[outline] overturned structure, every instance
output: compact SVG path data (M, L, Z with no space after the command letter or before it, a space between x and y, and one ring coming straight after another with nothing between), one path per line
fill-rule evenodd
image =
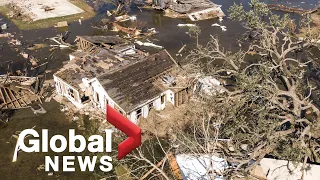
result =
M34 102L39 100L39 96L38 95L40 91L41 83L41 79L38 77L31 77L11 76L1 75L0 78L0 109L15 109L28 108Z
M220 18L224 17L225 15L221 8L221 5L218 5L214 3L209 0L152 0L154 1L150 2L154 8L159 9L165 10L167 16L175 18L188 18L193 21L203 20L208 19L215 18L219 17Z

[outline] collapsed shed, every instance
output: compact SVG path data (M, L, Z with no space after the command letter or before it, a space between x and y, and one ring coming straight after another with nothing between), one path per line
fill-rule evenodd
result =
M11 76L1 75L0 78L0 109L15 109L28 108L34 102L39 100L39 96L37 94L40 90L41 85L41 81L39 77L31 77Z

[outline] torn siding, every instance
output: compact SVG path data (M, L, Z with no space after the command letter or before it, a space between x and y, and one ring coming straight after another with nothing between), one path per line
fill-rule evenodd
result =
M54 79L57 92L58 93L63 96L65 97L71 102L78 108L80 109L83 108L84 105L82 104L80 96L79 89L75 88L69 84L58 77L54 75Z

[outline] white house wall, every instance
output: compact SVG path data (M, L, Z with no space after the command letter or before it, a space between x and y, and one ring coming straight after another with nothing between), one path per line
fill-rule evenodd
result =
M137 112L140 108L142 112L141 116L146 119L149 115L149 104L153 102L153 108L158 111L164 110L166 106L166 103L169 102L173 104L174 106L174 94L171 90L167 90L157 97L154 98L139 106L129 113L126 112L114 101L112 99L107 93L100 83L95 77L94 79L90 80L83 80L84 85L88 88L92 88L91 101L93 101L101 111L106 112L106 108L107 102L114 109L116 105L122 112L127 113L127 118L131 120L132 122L137 123L138 121L137 116ZM56 83L56 86L57 92L65 97L71 102L78 108L82 108L84 106L81 102L80 95L79 97L79 92L56 76L54 76L54 79ZM67 88L73 89L73 90L78 97L78 102L67 94ZM161 101L161 98L164 94L166 96L166 100L162 105ZM58 81L61 85L62 90L60 93L57 83ZM99 101L97 103L96 93L99 97Z
M138 121L137 116L137 112L141 107L142 112L142 116L143 118L147 118L149 115L149 104L153 102L153 106L155 110L160 111L164 110L166 106L166 103L169 102L173 104L174 106L174 94L171 90L167 90L167 91L163 93L159 96L151 100L150 100L142 105L136 108L135 109L133 112L129 113L128 117L132 122L137 123ZM161 98L164 94L166 96L166 100L162 105L161 101Z
M175 102L175 93L173 91L169 90L166 91L167 97L167 102L171 102L174 106Z
M62 80L59 78L55 76L54 77L55 85L57 93L65 97L78 108L82 108L84 105L82 104L80 96L78 91L67 83ZM73 90L75 98L71 97L67 92L67 90L68 88ZM58 85L59 83L60 87ZM78 101L76 100L77 98L78 100Z

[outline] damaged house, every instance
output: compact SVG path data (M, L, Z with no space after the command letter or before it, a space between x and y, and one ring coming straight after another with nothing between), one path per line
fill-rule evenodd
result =
M175 61L166 50L161 51L153 55L149 55L136 49L134 45L128 44L118 44L113 41L108 41L106 36L103 41L90 41L91 39L87 37L78 37L78 44L83 51L76 52L70 55L70 62L62 69L53 76L56 83L56 89L59 94L65 97L79 109L83 108L88 105L92 105L104 112L107 104L114 108L137 124L139 118L147 118L151 109L159 110L163 110L168 103L178 106L187 102L189 98L188 93L188 87L184 77L178 77L179 67ZM82 47L82 43L88 43ZM101 40L103 38L96 38Z
M221 8L222 6L214 3L209 0L152 0L152 3L151 1L149 2L153 7L157 9L161 9L165 10L166 15L170 17L177 18L188 18L192 21L196 21L214 18L221 18L225 16L225 15Z

